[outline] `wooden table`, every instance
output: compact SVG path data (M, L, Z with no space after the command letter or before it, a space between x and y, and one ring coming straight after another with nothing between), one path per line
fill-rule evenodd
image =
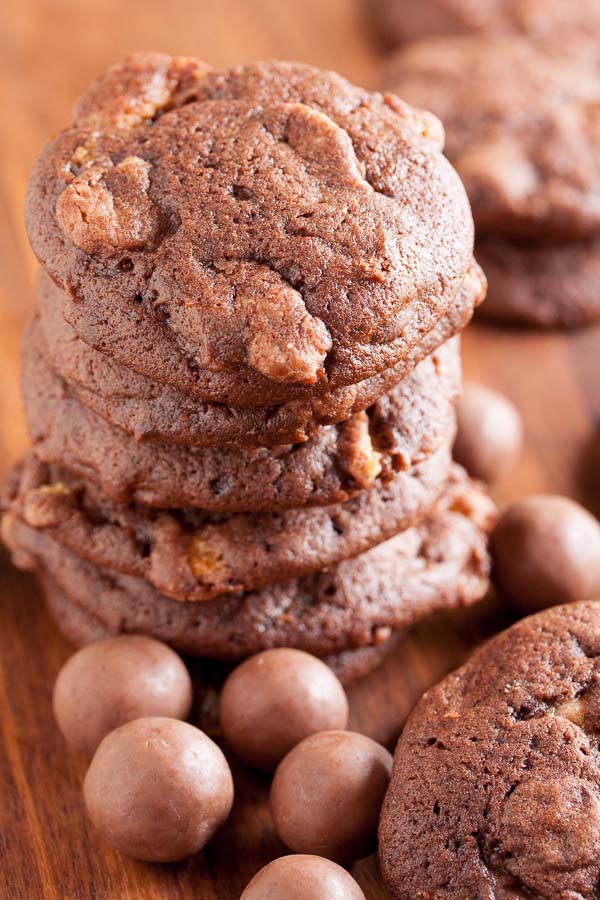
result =
M272 56L301 60L336 69L361 84L372 81L378 57L351 0L144 0L4 0L0 7L0 378L0 468L3 475L26 444L19 399L19 335L31 306L35 264L22 227L22 198L29 169L44 140L68 119L70 105L89 80L110 62L135 48L201 56L218 66ZM256 869L282 850L274 836L265 804L267 780L236 769L237 800L230 822L204 854L182 865L154 867L125 859L107 848L92 832L84 816L79 790L86 763L67 752L53 725L50 703L53 678L71 650L45 614L33 579L15 571L3 555L0 572L0 897L4 900L117 900L121 898L196 900L235 900ZM525 492L550 491L570 494L600 516L600 330L592 329L568 336L518 332L474 326L463 340L466 375L496 386L517 402L526 422L526 447L518 467L495 491L500 502ZM462 660L476 642L508 621L492 602L466 614L440 617L417 630L379 671L351 689L352 725L391 745L419 693ZM358 863L354 871L369 900L385 897L374 858ZM199 705L211 699L201 688L207 677L199 668L195 675Z

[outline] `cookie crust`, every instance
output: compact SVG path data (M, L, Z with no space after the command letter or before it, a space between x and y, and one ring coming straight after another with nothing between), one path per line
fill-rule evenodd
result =
M268 512L345 502L362 490L388 482L395 474L423 461L451 439L455 430L454 403L460 388L460 362L458 338L446 343L391 392L381 398L366 412L358 413L340 425L321 427L307 443L255 449L201 448L140 442L107 422L80 401L71 388L55 375L45 359L46 348L34 324L25 337L23 363L23 394L27 424L36 455L45 463L55 464L99 487L110 499L119 504L134 502L153 507L196 507L212 512Z
M77 646L114 636L114 632L92 613L75 604L49 576L41 574L39 576L47 607L64 637ZM401 631L393 632L387 638L388 629L381 628L382 641L379 643L346 650L324 656L323 660L334 672L343 684L350 684L365 677L380 666L397 647L403 635ZM213 729L219 729L218 716L208 720ZM201 722L201 728L206 731L205 723Z
M88 347L63 319L58 305L47 290L47 278L41 284L38 323L34 322L24 342L25 367L35 365L28 357L47 356L56 372L68 383L81 401L112 424L133 435L138 442L147 441L173 443L191 446L240 447L274 446L305 441L317 433L320 424L332 424L343 421L371 406L383 395L394 390L428 354L429 348L435 350L448 340L454 331L462 327L483 294L484 284L474 268L473 278L465 281L458 319L446 319L411 356L409 367L403 363L358 385L330 392L315 402L294 401L275 407L240 408L199 401L170 386L163 385L118 365L107 356Z
M600 5L597 0L541 0L486 0L474 3L470 0L431 0L421 4L405 0L365 0L366 12L387 45L393 45L408 41L414 41L436 35L454 35L474 33L523 34L538 39L555 39L566 34L582 37L594 36L600 34Z

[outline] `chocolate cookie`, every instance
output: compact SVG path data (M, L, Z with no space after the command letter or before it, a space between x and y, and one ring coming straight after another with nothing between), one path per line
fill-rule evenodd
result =
M554 241L586 239L600 232L600 118L597 113L600 96L600 70L595 53L584 52L578 42L568 42L552 49L516 38L482 36L431 39L407 47L394 56L384 72L383 84L408 100L430 108L443 120L447 136L446 151L462 178L470 198L478 233L493 232L519 238Z
M233 405L270 404L319 395L333 387L357 383L401 361L450 309L471 263L473 233L468 203L458 176L440 152L444 135L437 120L390 95L372 94L349 85L342 77L302 65L269 61L217 72L194 60L141 53L108 70L79 102L72 125L46 147L33 171L25 213L31 243L44 268L69 296L64 315L86 342L144 375Z
M483 32L525 34L532 37L545 39L562 38L567 34L578 36L591 36L600 34L600 3L596 0L491 0L475 2L471 0L429 0L423 3L416 3L412 0L364 0L366 12L388 46L431 36Z
M481 312L482 317L500 321L549 327L577 328L600 319L600 237L591 240L548 245L521 243L493 236L480 238L477 245L478 256L490 280L488 295Z
M407 375L419 361L466 324L474 308L484 296L486 283L479 267L474 263L461 287L460 300L447 317L399 364L357 385L332 390L318 399L288 402L275 407L226 407L212 403L201 402L172 387L162 385L117 364L107 356L88 347L65 321L60 312L60 295L45 276L40 282L39 300L40 318L46 346L54 368L75 387L79 398L109 421L135 436L137 440L157 440L203 446L267 446L305 441L316 431L319 424L330 424L349 418L352 414L365 409Z
M27 525L13 512L5 513L2 532L17 565L46 573L76 607L97 618L110 634L133 632L152 635L189 654L233 661L272 646L294 646L321 656L379 643L389 635L389 629L404 629L435 610L473 603L484 594L488 584L489 562L486 546L486 532L491 526L495 510L491 502L457 466L445 493L427 521L354 558L323 572L251 593L224 596L201 603L178 602L163 596L145 580L96 567L53 539L49 530L37 530ZM73 640L78 626L67 609L60 624Z
M199 448L139 443L80 403L69 387L52 372L44 357L46 350L34 321L25 336L23 364L23 392L28 428L37 456L97 484L113 500L123 504L134 499L146 505L165 507L199 507L212 512L267 511L344 502L364 488L389 481L397 471L403 471L422 461L449 441L455 430L454 401L460 389L460 362L458 338L448 342L423 362L388 395L383 396L366 412L358 413L339 425L321 427L306 444L244 450L233 448Z
M99 566L147 580L165 595L178 600L203 601L223 594L255 589L324 569L348 557L357 555L421 520L437 501L447 480L451 461L450 447L446 446L414 469L396 474L387 484L378 484L343 504L273 513L220 516L193 509L151 510L140 506L115 506L94 487L63 472L44 466L31 454L25 459L11 507L28 525L52 536L56 541Z
M380 821L379 848L383 875L394 900L414 900L417 896L461 900L479 898L550 900L592 900L597 897L600 878L600 765L598 759L600 695L600 604L589 602L555 608L523 620L485 645L467 664L425 694L410 717L396 749L394 770Z
M63 635L75 645L81 645L113 636L113 632L101 620L72 601L68 597L54 582L49 576L41 574L40 579L47 606ZM343 684L349 684L365 677L380 666L397 647L404 632L391 632L387 638L388 629L380 629L383 636L380 643L342 651L323 657L324 661L332 669ZM212 727L218 727L218 721L211 721ZM206 723L199 723L204 731Z

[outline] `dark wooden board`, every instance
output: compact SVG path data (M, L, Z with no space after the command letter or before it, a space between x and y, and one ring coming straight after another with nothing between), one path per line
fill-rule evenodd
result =
M167 4L153 0L5 0L0 8L0 472L3 476L26 444L19 398L19 335L31 306L35 265L22 226L22 199L28 171L43 141L66 121L72 101L96 72L131 49L154 49L200 56L217 65L277 56L335 68L360 84L373 82L378 53L364 32L357 7L349 0L172 0ZM0 895L3 900L159 900L235 900L255 870L282 850L274 836L266 805L268 781L236 766L237 801L229 824L203 854L182 865L155 867L128 860L106 847L92 832L84 816L79 790L86 763L67 752L53 725L50 704L53 679L71 650L46 615L33 579L14 570L4 554L0 559ZM530 333L473 326L464 338L465 374L501 389L517 403L526 421L526 447L518 467L496 488L499 503L526 492L549 491L570 494L600 516L600 330L592 329L572 335ZM423 690L458 664L479 640L506 624L508 616L490 601L467 613L439 616L410 635L383 667L350 690L353 726L392 746L408 711ZM385 898L374 857L356 864L354 871L369 900ZM194 667L199 705L210 700L212 672Z

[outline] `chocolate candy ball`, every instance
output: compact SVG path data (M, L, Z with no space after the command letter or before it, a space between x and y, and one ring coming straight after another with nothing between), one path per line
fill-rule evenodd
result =
M295 649L282 648L265 651L250 658L235 669L225 682L220 700L220 719L224 737L240 758L255 767L267 771L272 771L284 756L304 738L319 731L346 728L348 716L348 702L342 685L328 666L316 657Z
M321 855L343 863L365 856L376 848L376 833L380 810L391 772L392 757L386 749L362 734L340 731L328 731L310 736L297 745L281 762L275 774L270 793L270 807L276 830L281 840L295 852Z
M179 720L161 717L148 717L127 723L105 737L92 760L84 782L84 798L91 821L108 842L127 855L143 860L157 862L177 861L198 852L225 821L233 803L233 779L228 765L219 747L197 728Z
M365 900L364 894L350 874L335 863L321 857L308 855L288 855L275 860L260 870L248 885L239 900L317 900Z
M91 755L101 741L109 732L131 720L150 715L186 718L190 712L192 701L192 685L188 671L179 656L165 644L147 637L131 635L99 641L83 648L73 655L61 669L54 687L53 704L55 719L68 744L74 749Z
M565 497L549 495L536 495L522 498L507 509L500 518L492 535L490 545L493 561L493 579L502 594L520 611L531 612L557 604L596 598L600 599L600 523L579 504Z
M513 465L521 448L523 432L520 416L515 406L507 399L497 392L478 384L466 383L462 395L457 405L458 430L454 448L454 458L466 468L470 475L489 483L493 482Z

